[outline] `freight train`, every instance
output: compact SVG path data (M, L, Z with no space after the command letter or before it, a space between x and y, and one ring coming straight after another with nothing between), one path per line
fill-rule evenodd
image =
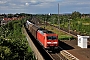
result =
M50 50L54 50L58 49L58 43L59 45L58 40L58 35L53 32L40 27L35 25L35 24L32 23L27 20L26 23L26 27L31 34L33 35L36 40L38 40L38 41L45 49Z

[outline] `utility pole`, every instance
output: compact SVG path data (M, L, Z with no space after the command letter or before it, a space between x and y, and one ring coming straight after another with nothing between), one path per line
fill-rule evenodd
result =
M59 2L58 5L58 20L59 28L60 30L60 25L59 14Z
M73 19L70 18L68 19L69 23L68 21L68 25L69 35L70 33L70 28L71 30L70 25L70 21ZM70 39L69 37L69 41L72 41Z

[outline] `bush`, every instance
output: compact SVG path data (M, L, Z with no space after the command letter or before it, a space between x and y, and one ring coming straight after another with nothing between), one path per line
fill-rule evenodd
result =
M0 51L0 58L2 53L1 51L3 51L3 58L1 59L6 60L24 60L24 58L25 56L26 58L25 59L30 60L32 59L33 60L33 55L32 51L28 51L28 43L26 39L25 35L22 34L22 27L23 23L22 25L22 20L15 20L17 21L12 21L5 25L1 27L0 28L0 37L1 35L0 40L0 47L1 45L0 49L3 49L1 50ZM7 57L8 55L8 59Z
M76 39L71 36L67 35L61 35L59 38L59 40L68 40L71 39L69 40Z

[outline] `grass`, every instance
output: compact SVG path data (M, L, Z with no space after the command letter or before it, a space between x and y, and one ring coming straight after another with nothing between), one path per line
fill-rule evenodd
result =
M32 52L32 50L28 44L28 52Z
M44 28L45 26L45 29L49 30L57 34L58 34L58 39L61 40L68 40L70 39L68 38L73 39L73 37L63 32L52 26L47 26L41 25L43 26L40 26Z

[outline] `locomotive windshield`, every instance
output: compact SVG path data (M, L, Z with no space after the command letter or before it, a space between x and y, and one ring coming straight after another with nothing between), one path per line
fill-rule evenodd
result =
M47 36L47 40L56 40L58 38L55 36Z

